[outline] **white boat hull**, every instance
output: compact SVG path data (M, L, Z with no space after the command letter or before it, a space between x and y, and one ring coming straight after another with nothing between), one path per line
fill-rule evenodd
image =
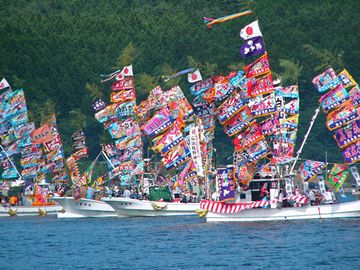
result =
M60 205L36 206L7 206L5 207L1 205L0 208L0 217L19 216L41 216L52 215L56 215L58 211L60 211L64 208Z
M57 218L76 218L99 217L115 217L117 216L114 210L111 206L106 203L102 201L82 198L74 201L73 197L53 197L52 199L57 202L63 206L63 211L57 211Z
M109 197L101 199L113 207L117 213L118 217L143 217L166 216L171 216L194 215L197 213L195 211L201 207L199 203L157 202L145 200L141 200L128 198L118 197Z
M342 203L314 206L292 207L288 207L279 209L275 208L270 208L266 209L262 208L247 209L239 212L230 214L222 213L208 212L206 215L206 222L242 222L265 221L293 220L304 219L312 219L335 218L360 218L360 200L358 201Z

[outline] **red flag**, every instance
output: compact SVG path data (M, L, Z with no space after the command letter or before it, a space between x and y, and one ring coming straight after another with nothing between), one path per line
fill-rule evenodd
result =
M51 130L48 124L46 124L41 127L35 130L30 133L30 139L32 144L39 144L48 142L52 141L53 137L52 136Z

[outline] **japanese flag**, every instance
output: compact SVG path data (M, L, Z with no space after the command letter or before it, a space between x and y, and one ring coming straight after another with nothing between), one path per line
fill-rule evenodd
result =
M254 37L262 36L262 34L259 28L258 21L258 20L255 21L249 24L242 29L241 29L240 33L240 37L245 40L247 40Z
M6 79L4 77L0 82L0 90L10 87L10 86Z
M198 81L202 81L202 77L200 72L198 69L196 70L192 73L188 73L188 82L190 83L194 83Z
M115 79L118 81L122 80L127 76L133 76L133 72L132 65L128 65L130 66L125 66L120 73L116 75Z

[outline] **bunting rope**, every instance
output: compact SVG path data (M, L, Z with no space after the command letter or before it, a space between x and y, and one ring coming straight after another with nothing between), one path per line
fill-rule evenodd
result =
M206 210L210 212L219 213L224 213L228 214L241 212L242 211L248 209L267 206L278 202L282 202L284 200L292 200L296 202L297 203L305 204L308 202L309 198L304 196L294 195L290 195L290 196L280 199L276 199L268 201L255 201L236 203L227 203L223 202L206 200L202 200L200 203L200 208Z

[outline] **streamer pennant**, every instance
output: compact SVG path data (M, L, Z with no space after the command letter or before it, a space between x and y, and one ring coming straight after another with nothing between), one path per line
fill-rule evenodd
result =
M207 25L209 29L211 29L213 25L221 23L237 18L247 15L252 14L252 12L251 10L247 10L242 12L230 15L218 18L214 19L216 18L203 17L204 21Z

